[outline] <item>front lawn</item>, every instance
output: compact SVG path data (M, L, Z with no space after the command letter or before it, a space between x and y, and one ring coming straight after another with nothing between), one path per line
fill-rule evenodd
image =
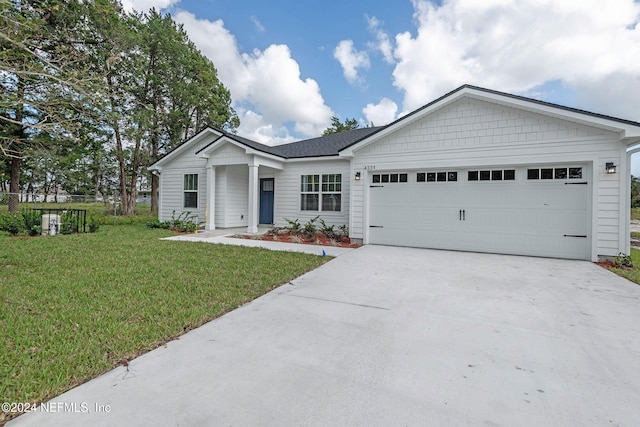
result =
M49 399L179 335L227 312L324 263L328 258L296 253L275 252L257 248L158 240L176 233L165 230L149 229L142 225L101 226L99 233L49 237L0 236L0 397L7 402L37 402ZM0 425L6 414L0 414Z

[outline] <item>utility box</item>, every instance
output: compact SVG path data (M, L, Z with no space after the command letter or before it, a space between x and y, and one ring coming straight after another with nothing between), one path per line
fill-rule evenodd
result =
M41 218L41 230L42 228L41 235L55 235L59 233L60 227L60 215L54 214L43 214Z

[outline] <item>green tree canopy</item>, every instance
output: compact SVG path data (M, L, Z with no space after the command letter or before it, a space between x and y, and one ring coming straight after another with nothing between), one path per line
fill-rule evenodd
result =
M230 93L218 79L214 64L200 52L170 15L152 10L145 14L125 14L117 0L0 0L0 159L9 171L10 192L19 193L23 160L36 154L40 160L25 163L32 177L28 185L35 186L38 168L46 156L57 157L56 162L44 162L63 166L70 160L75 165L69 169L93 176L58 175L75 183L61 183L62 187L89 190L90 183L98 192L104 169L98 166L105 163L104 153L113 153L118 169L119 189L125 214L132 213L139 179L147 166L207 125L211 125L233 132L239 125L239 120L232 107ZM152 207L156 206L157 177L152 177ZM10 211L17 211L17 198L9 203ZM99 155L85 159L97 150Z
M354 118L350 119L346 118L343 124L338 117L333 116L331 119L332 124L323 133L324 136L337 133L358 129L359 127L357 120Z

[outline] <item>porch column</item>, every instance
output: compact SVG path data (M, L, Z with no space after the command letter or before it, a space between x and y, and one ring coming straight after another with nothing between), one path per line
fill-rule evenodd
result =
M215 166L207 166L207 191L206 214L206 219L205 230L215 230L215 198L216 170Z
M258 165L249 164L249 189L248 212L248 224L247 233L258 233L258 216L259 184Z

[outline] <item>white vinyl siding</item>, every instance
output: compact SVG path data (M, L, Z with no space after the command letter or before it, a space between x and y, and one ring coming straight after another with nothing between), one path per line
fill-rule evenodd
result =
M286 163L285 169L274 171L275 182L274 203L274 223L278 226L287 226L286 219L298 219L302 224L319 215L326 223L337 226L349 224L349 209L351 178L349 161L345 159L327 159L315 161L291 161ZM329 175L331 174L341 174L341 211L306 211L300 209L301 185L301 175Z
M239 227L248 225L248 190L249 184L248 167L245 165L236 165L232 166L227 166L227 181L226 196L222 204L225 211L225 221L223 227Z
M161 204L159 214L159 220L164 221L171 219L172 215L178 216L184 212L189 212L196 217L198 222L204 222L205 218L206 196L206 159L196 157L195 153L206 145L211 141L204 141L199 144L195 144L167 163L162 167L161 178ZM197 208L184 208L184 176L189 174L194 174L198 176L197 183L198 192L197 201Z
M606 174L604 167L606 162L623 163L617 134L606 130L471 98L461 98L354 152L352 171L362 171L363 178L352 187L351 207L352 216L351 237L365 239L368 232L367 201L371 174L387 170L443 171L460 169L473 170L499 169L506 165L512 169L520 166L537 165L588 164L590 170L588 178L592 191L590 236L592 237L596 256L616 256L619 247L620 211L620 182L624 173Z
M251 156L247 155L243 149L231 143L227 143L222 146L211 154L210 164L223 166L230 165L247 165L251 160Z

